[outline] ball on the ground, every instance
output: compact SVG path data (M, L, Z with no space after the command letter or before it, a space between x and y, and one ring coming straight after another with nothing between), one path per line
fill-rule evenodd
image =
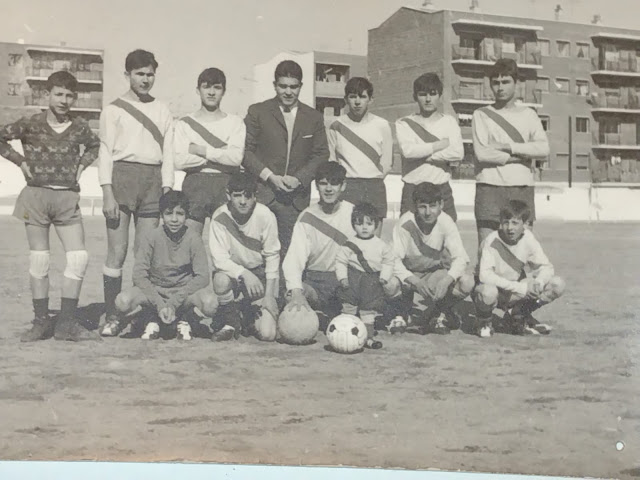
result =
M345 314L341 314L336 317L330 322L326 332L327 339L332 350L339 353L353 353L362 350L364 346L368 336L366 327L362 320L353 315Z
M279 335L282 342L293 345L303 345L311 343L314 339L319 329L319 320L315 311L309 309L301 308L300 311L289 311L285 309L280 315L277 322Z
M271 342L276 339L277 331L277 324L276 320L269 311L265 309L261 309L255 322L256 337L262 341L267 341Z

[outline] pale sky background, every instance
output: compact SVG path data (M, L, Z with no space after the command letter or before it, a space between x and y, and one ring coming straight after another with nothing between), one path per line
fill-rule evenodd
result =
M243 115L252 100L252 68L254 64L263 63L278 52L285 50L309 51L316 50L366 54L368 29L375 28L399 8L406 5L421 6L422 0L105 0L0 0L0 41L14 42L21 38L27 43L59 45L63 41L69 46L104 49L105 53L105 101L109 102L126 90L128 86L122 74L126 54L136 48L145 48L155 53L160 65L153 94L168 103L176 115L182 115L197 108L199 104L195 91L196 76L206 67L215 66L224 70L227 76L228 88L222 107L226 111ZM480 0L483 12L533 18L554 19L554 6L560 2L564 10L564 20L585 23L590 21L594 13L601 13L605 25L628 28L639 28L640 0ZM434 0L435 7L466 11L471 0Z

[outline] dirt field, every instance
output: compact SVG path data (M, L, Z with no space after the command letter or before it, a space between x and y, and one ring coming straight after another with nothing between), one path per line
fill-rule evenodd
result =
M514 337L501 334L485 340L457 331L446 337L427 335L381 336L386 348L346 357L324 351L324 336L313 346L297 347L247 340L219 345L202 339L191 342L110 339L101 343L72 344L49 341L26 345L17 340L32 318L26 267L28 254L22 225L4 216L0 220L0 281L2 375L0 379L1 459L157 461L177 461L364 466L608 477L640 477L640 282L640 225L539 224L536 231L558 272L567 279L568 295L536 314L539 319L557 327L549 337ZM101 266L104 259L103 222L98 218L86 219L89 252L93 255L80 305L102 303ZM52 307L58 308L61 269L60 245L53 241ZM473 258L475 239L472 224L462 223L463 239ZM616 451L617 441L625 442L625 449Z

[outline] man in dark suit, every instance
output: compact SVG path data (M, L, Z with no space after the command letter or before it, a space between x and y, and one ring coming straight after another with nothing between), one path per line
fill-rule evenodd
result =
M245 121L247 129L243 167L261 179L257 194L257 199L268 206L277 217L279 234L283 258L289 246L294 224L300 212L310 204L310 186L318 166L329 159L329 153L323 115L314 109L298 101L298 97L302 86L302 68L295 62L288 60L282 62L276 67L274 76L275 98L250 106Z

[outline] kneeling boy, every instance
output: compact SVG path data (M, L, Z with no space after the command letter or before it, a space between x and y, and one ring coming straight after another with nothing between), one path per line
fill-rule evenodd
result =
M443 211L444 203L440 186L429 183L423 183L416 186L412 194L414 206L412 210L401 216L393 231L393 243L395 252L411 274L402 280L412 287L407 297L407 308L410 312L413 305L413 292L417 291L425 300L430 300L433 308L429 308L428 331L439 334L449 334L450 330L447 321L451 324L458 323L451 309L455 304L468 296L473 290L474 280L472 275L465 273L469 260L456 225L451 217Z
M189 203L185 195L180 191L170 191L160 196L159 207L163 223L142 238L136 256L133 274L133 288L122 292L116 298L116 307L121 314L132 313L137 307L142 306L144 318L148 321L142 339L157 339L160 335L160 327L158 318L165 324L177 328L177 339L191 340L192 327L197 327L201 318L193 307L197 307L206 317L211 317L215 310L216 304L214 295L206 288L209 284L209 268L205 249L199 232L185 225L189 210Z
M266 309L276 318L278 313L276 302L279 277L280 247L276 217L270 209L256 200L257 180L252 175L245 173L236 173L230 177L227 187L227 204L220 207L214 212L210 228L209 246L214 268L213 287L219 302L219 307L213 322L213 341L224 341L237 338L241 332L246 336L254 333L253 325L257 312L251 308L251 303L261 299L260 306ZM243 302L241 316L235 301L241 294Z
M337 295L342 302L342 312L355 315L359 312L360 317L367 327L368 335L366 346L372 348L381 348L383 343L373 340L376 313L383 313L385 304L395 298L400 299L401 291L401 282L394 274L396 259L391 247L387 243L374 235L383 220L375 206L369 203L362 203L355 206L351 218L353 228L356 233L339 249L335 262L336 277L342 286Z
M493 310L497 307L505 311L503 319L506 328L515 334L547 334L552 329L547 325L539 323L532 317L532 312L558 298L564 293L565 283L563 279L554 275L554 268L544 253L540 244L530 230L525 229L525 225L530 219L531 211L526 203L518 200L513 200L500 210L500 223L499 230L488 235L482 244L479 265L479 274L480 284L475 288L474 299L479 325L479 336L490 337L493 331L491 319ZM531 271L528 276L525 270L526 266Z

